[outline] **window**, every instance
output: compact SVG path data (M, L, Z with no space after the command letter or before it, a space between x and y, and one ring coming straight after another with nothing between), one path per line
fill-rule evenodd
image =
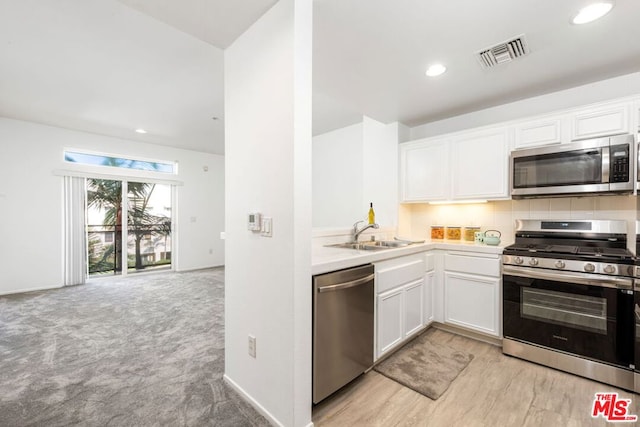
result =
M149 171L171 174L177 174L177 164L173 162L132 159L107 155L96 154L65 150L64 157L66 162L95 166L100 166Z

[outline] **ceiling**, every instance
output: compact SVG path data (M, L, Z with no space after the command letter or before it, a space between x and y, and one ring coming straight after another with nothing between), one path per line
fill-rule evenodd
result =
M314 90L382 122L398 121L412 126L624 74L640 71L640 2L636 0L617 0L614 9L601 19L586 25L573 25L570 21L580 8L590 2L583 0L485 0L481 1L407 0L392 2L385 0L317 0L314 6ZM530 48L530 55L484 70L474 54L483 49L523 34ZM448 68L446 74L428 79L425 74L428 64L442 61Z
M277 2L277 0L244 0L240 1L226 0L117 0L122 3L219 48L225 49L261 16Z
M384 123L399 121L412 126L640 70L640 2L636 0L617 0L614 9L601 20L579 27L569 21L586 0L486 0L482 1L406 0L397 3L386 0L314 0L314 135L361 121L363 114ZM277 1L273 0L182 0L104 0L96 3L79 0L22 0L18 2L2 1L0 8L0 115L117 137L220 154L224 152L224 49ZM524 33L531 54L488 70L482 68L474 55L480 50ZM427 65L440 60L448 67L447 73L432 79L424 75ZM148 130L144 136L134 132L136 127Z

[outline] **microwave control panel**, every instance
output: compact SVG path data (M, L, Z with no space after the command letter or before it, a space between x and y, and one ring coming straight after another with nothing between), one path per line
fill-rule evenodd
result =
M629 170L630 166L629 145L626 144L611 146L610 149L611 156L610 175L610 182L614 183L621 182L629 182Z

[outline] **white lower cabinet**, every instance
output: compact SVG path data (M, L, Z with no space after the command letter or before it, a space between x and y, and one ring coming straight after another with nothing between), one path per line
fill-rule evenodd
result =
M376 311L375 360L399 347L434 321L468 329L495 337L501 336L500 312L501 306L501 259L499 254L490 254L464 251L432 252L396 258L375 263L376 275Z
M434 295L435 275L435 271L430 271L425 274L424 281L424 324L430 324L434 319Z
M500 255L463 253L458 252L445 254L443 279L444 297L444 323L462 327L499 338L501 334L500 316L501 298L500 292L501 284Z
M409 336L421 329L424 325L424 312L423 308L424 304L424 282L422 278L403 287L404 309L404 336Z
M403 330L403 289L399 288L391 291L386 292L377 296L377 349L376 354L380 355L401 342L404 337Z
M390 349L395 347L416 332L423 328L424 324L423 299L424 282L422 278L405 285L378 295L377 300L378 319L377 326L377 356L380 357Z
M417 254L375 263L377 296L376 297L376 360L390 350L397 347L406 340L425 326L425 254Z
M464 327L495 336L499 336L499 299L500 279L453 272L444 272L445 300L445 322L455 325Z

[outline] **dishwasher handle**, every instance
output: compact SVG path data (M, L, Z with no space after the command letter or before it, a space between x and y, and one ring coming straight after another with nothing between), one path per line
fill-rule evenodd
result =
M351 281L341 283L333 285L329 285L317 288L318 293L341 290L361 285L366 283L374 279L374 274L370 274L370 275Z

